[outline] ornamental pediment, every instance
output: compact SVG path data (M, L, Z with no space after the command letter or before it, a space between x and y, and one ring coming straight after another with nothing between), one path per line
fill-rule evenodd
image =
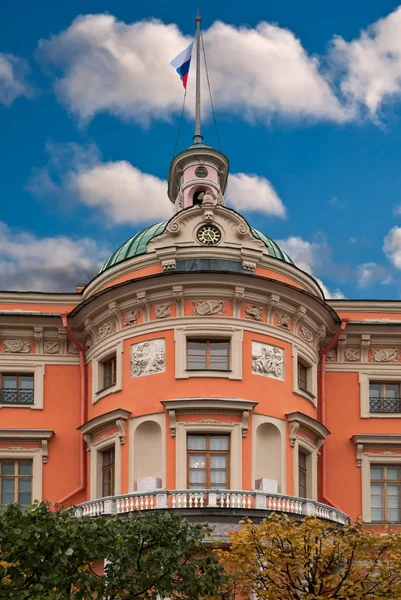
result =
M253 270L261 259L263 254L268 255L268 250L264 243L254 237L248 224L244 218L234 211L218 203L210 195L210 201L203 202L202 206L194 206L177 213L169 222L164 232L149 242L148 247L148 252L155 252L160 258L165 270L174 270L177 256L208 258L222 258L234 260L241 260L245 269Z

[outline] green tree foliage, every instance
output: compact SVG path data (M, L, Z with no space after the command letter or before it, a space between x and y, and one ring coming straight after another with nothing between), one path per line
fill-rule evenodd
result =
M111 600L126 600L136 598L153 599L167 597L183 599L201 598L214 595L223 581L222 569L217 559L202 543L208 531L204 526L188 523L176 514L160 511L132 514L128 517L110 518L76 518L72 509L53 511L47 503L41 503L25 511L19 505L9 505L0 516L0 599L15 600L90 600L107 597ZM105 559L109 560L104 575L99 576L92 570L93 562Z
M274 515L258 524L247 521L242 528L231 535L231 546L229 551L217 550L221 562L230 575L227 591L235 591L239 597L247 597L251 591L258 600L396 600L401 598L401 537L399 533L379 535L363 531L357 522L337 530L333 525L309 516L299 524L285 516Z

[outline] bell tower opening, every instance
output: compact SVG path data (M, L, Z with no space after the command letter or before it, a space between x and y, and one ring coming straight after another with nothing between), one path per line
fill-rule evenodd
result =
M207 188L199 188L194 192L193 197L192 205L195 206L201 206L202 204L203 198L207 190L205 189Z

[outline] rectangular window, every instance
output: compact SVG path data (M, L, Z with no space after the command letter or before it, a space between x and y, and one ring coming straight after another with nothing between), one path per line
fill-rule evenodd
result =
M305 453L300 451L298 457L298 472L299 490L298 495L302 498L308 498L307 491L307 457Z
M106 389L115 385L116 383L116 356L114 355L102 363L103 365L103 389Z
M213 340L199 339L193 340L187 339L187 370L194 370L229 371L229 354L230 344L229 340Z
M109 449L102 452L102 497L113 496L115 492L115 451L114 447Z
M188 485L189 489L229 489L229 477L230 439L228 435L217 435L206 434L202 435L188 435L187 442Z
M374 382L369 383L369 404L371 413L401 413L401 403L400 384L396 383Z
M371 505L371 521L384 521L401 522L400 506L401 490L401 466L397 465L378 465L372 464L370 468L370 483Z
M0 404L20 405L30 405L34 404L34 378L33 374L18 374L3 373L1 377Z
M1 505L6 505L12 503L18 503L22 505L28 505L32 503L32 461L24 460L17 461L9 460L2 460L0 463L0 495Z
M300 361L298 361L298 388L303 391L307 392L308 390L308 367Z

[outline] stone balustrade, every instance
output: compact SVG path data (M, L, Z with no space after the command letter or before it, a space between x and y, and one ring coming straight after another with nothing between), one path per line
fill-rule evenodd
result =
M123 514L138 511L158 509L218 509L222 510L231 509L246 511L256 510L302 515L310 515L340 524L346 524L349 520L347 515L332 507L313 500L279 494L271 494L259 491L213 490L157 490L150 492L135 492L117 496L102 498L86 502L76 506L76 513L77 517Z

